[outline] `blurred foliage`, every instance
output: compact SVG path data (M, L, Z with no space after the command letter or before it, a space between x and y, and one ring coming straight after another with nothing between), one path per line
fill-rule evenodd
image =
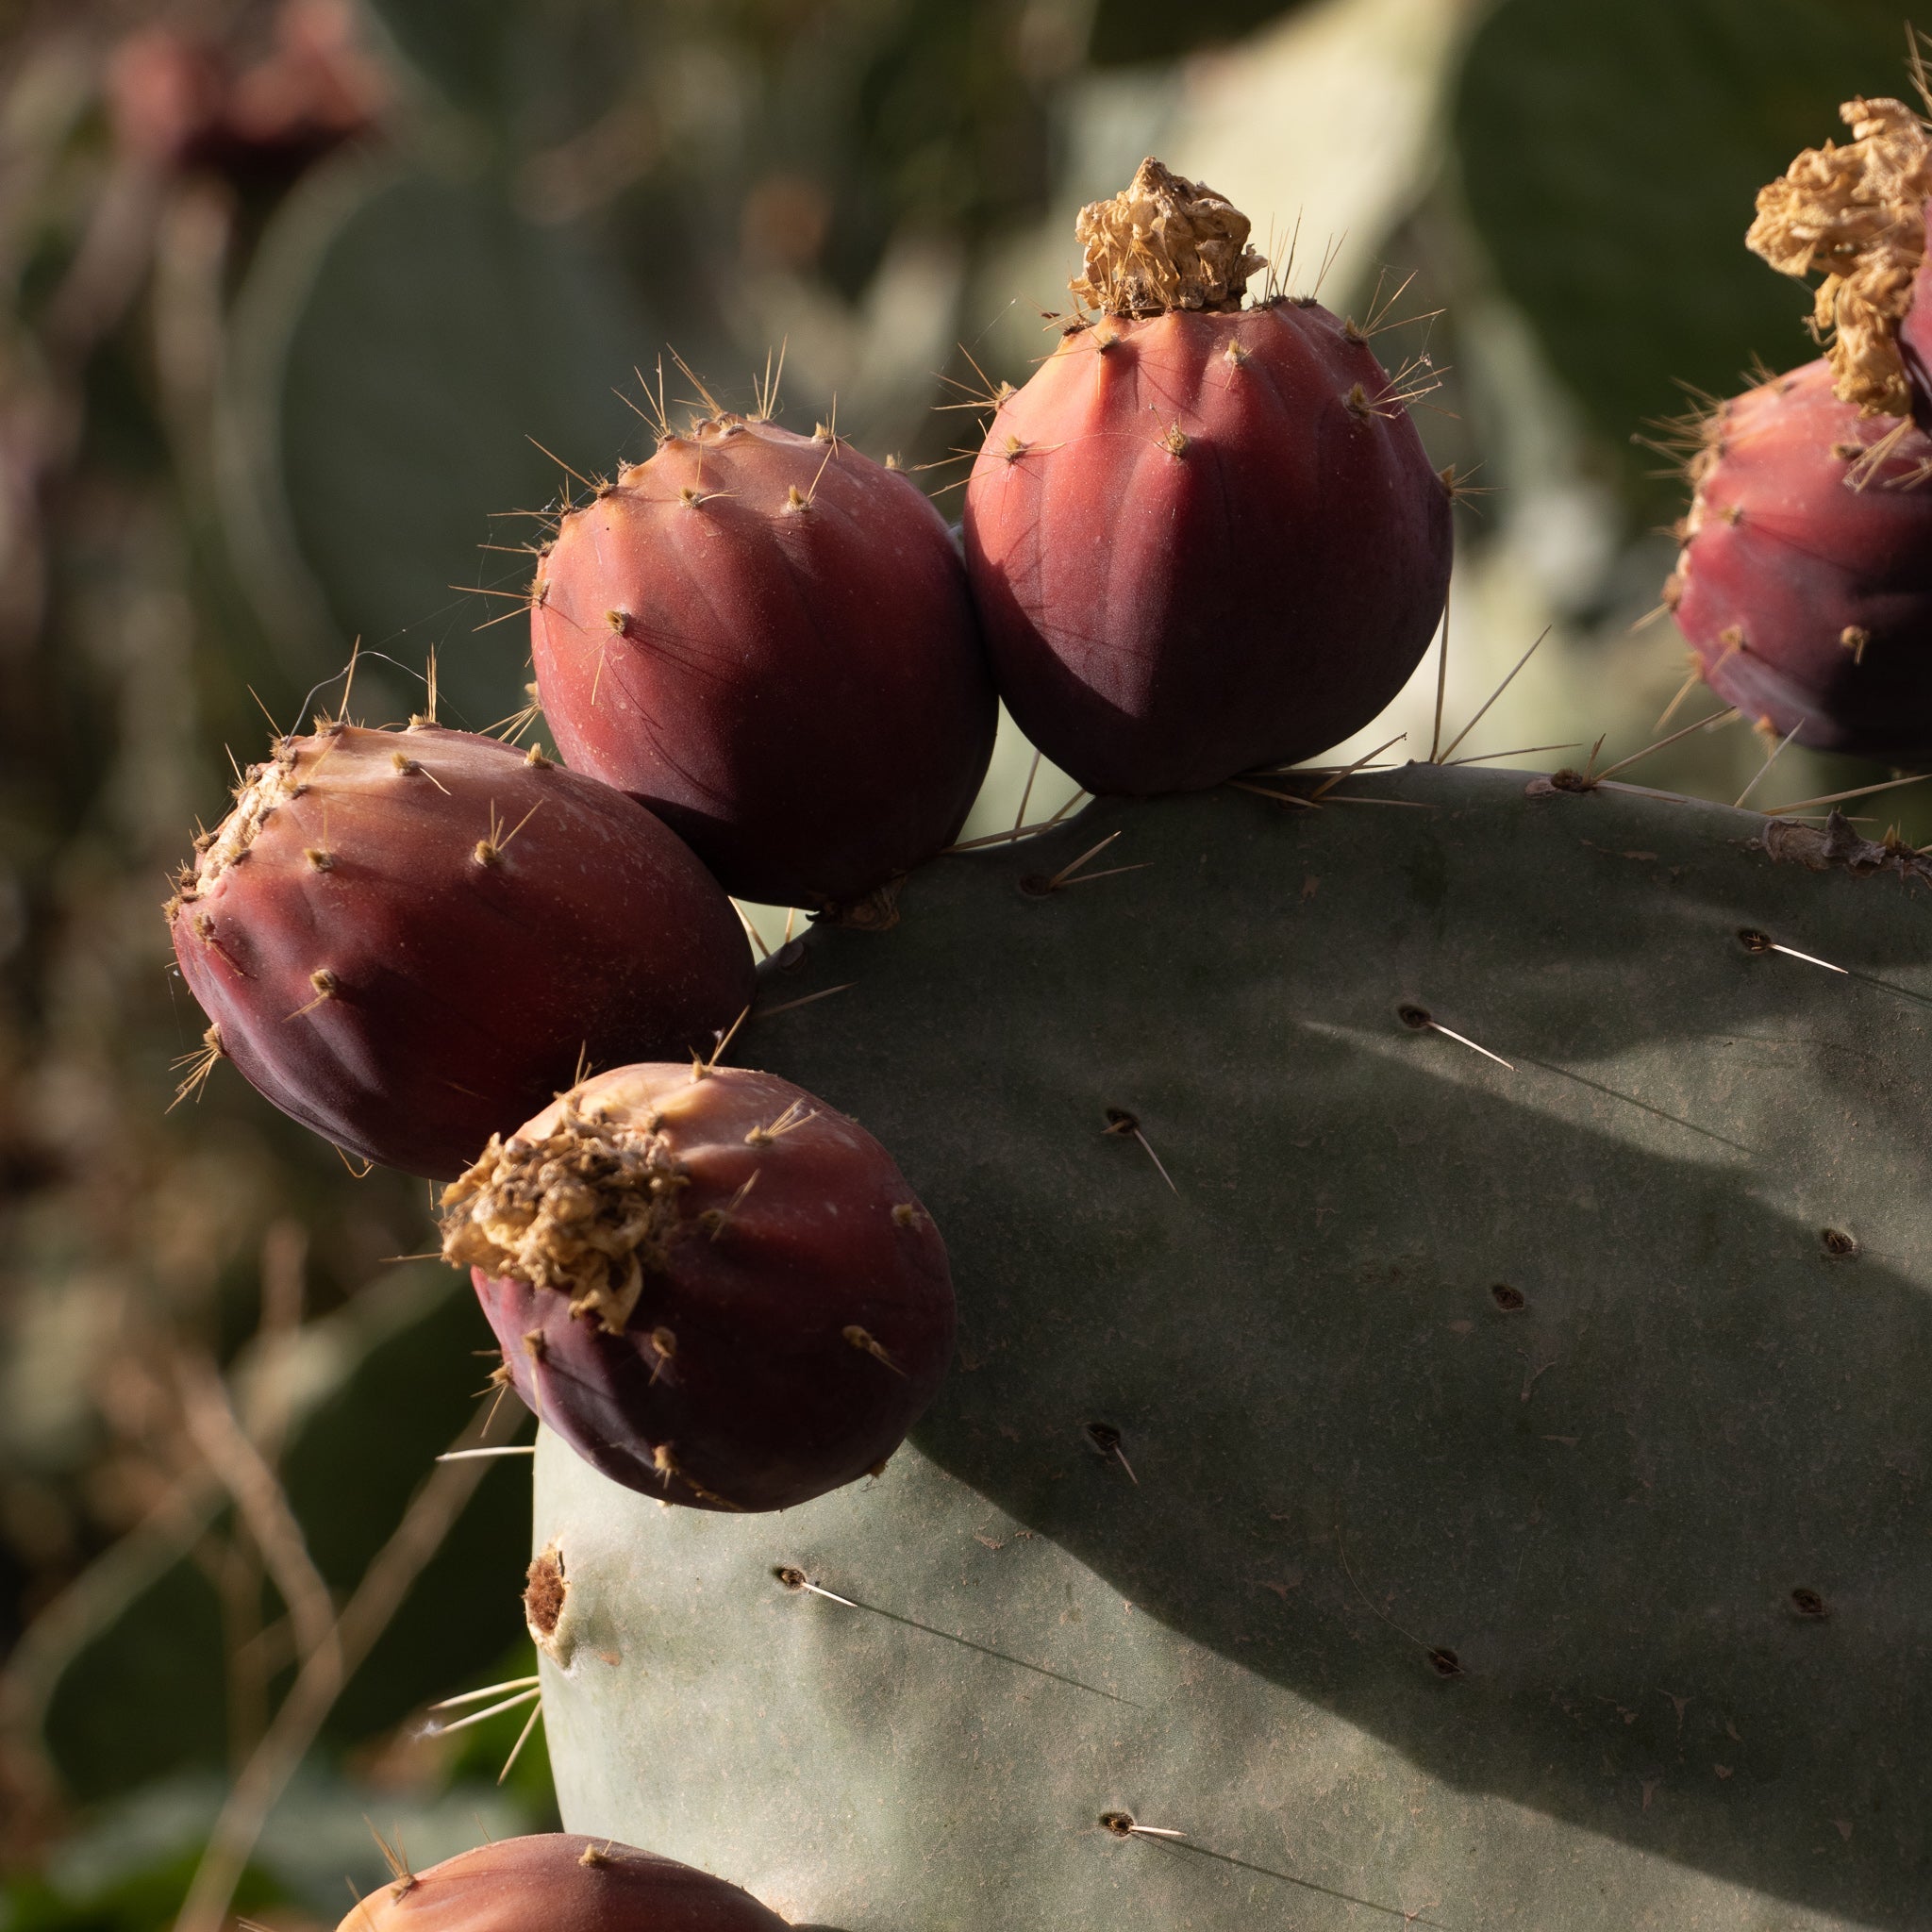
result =
M1185 134L1252 47L1291 62L1303 26L1373 60L1388 0L1207 0L1187 10L1105 0L354 0L39 1L0 24L0 1857L26 1872L145 1804L173 1812L137 1874L6 1891L0 1928L159 1925L181 1897L189 1853L292 1681L293 1620L190 1395L211 1372L338 1608L473 1406L490 1337L461 1283L433 1266L391 1265L430 1244L423 1189L348 1167L219 1068L169 1112L203 1024L173 979L158 908L168 874L268 729L327 703L358 636L355 710L376 720L417 709L432 648L449 722L484 727L523 705L523 594L547 513L647 446L666 342L729 404L783 343L787 410L954 479L972 420L931 409L1033 270L1064 258L1076 175ZM1436 450L1498 489L1465 514L1470 608L1541 622L1528 581L1586 641L1553 645L1510 699L1594 664L1597 685L1545 697L1515 743L1650 722L1678 675L1667 642L1620 641L1667 560L1632 532L1674 492L1645 484L1631 432L1679 407L1678 378L1721 391L1752 357L1800 360L1805 297L1739 245L1757 185L1835 128L1838 99L1900 84L1899 25L1871 0L1641 0L1618 9L1476 0L1441 179L1378 189L1386 256L1422 272L1403 312L1451 307L1429 344L1448 380L1424 425ZM242 1886L335 1900L343 1868L380 1873L360 1811L534 1829L555 1822L540 1728L500 1795L491 1787L527 1713L428 1739L417 1720L428 1702L530 1668L516 1596L527 1534L527 1494L516 1463L487 1475L331 1709L281 1813L290 1840ZM1648 774L1729 793L1759 756L1742 731L1671 752ZM1008 732L998 763L1010 824L1028 750ZM663 399L674 413L697 392L667 358ZM1348 96L1350 141L1384 141Z
M1089 56L1100 67L1174 59L1203 46L1231 43L1293 8L1292 0L1196 0L1196 4L1181 7L1169 0L1096 0Z
M527 222L487 188L352 159L320 171L291 197L251 271L236 313L236 353L218 413L229 527L242 542L259 601L300 611L317 595L310 625L274 632L289 678L305 685L337 668L347 638L419 668L438 645L446 721L482 729L519 707L527 626L511 602L508 621L477 631L483 601L455 589L479 578L479 542L513 546L535 533L528 520L491 514L551 500L558 467L543 450L613 452L637 421L612 394L609 374L626 372L646 334L641 313L575 235ZM371 694L399 712L422 705L374 664ZM493 555L482 580L525 585L529 566L507 570Z
M334 1339L354 1359L295 1428L282 1460L282 1483L315 1565L340 1596L354 1588L433 1458L459 1432L495 1356L466 1284L438 1267L389 1277ZM268 1663L287 1640L249 1612L222 1565L203 1546L185 1551L72 1658L50 1702L47 1742L68 1790L81 1799L104 1798L192 1765L221 1766L235 1741L258 1729L287 1670ZM479 1503L459 1519L374 1652L338 1700L324 1731L325 1739L346 1747L394 1727L443 1688L492 1665L522 1624L518 1600L527 1536L524 1501L511 1470L497 1470Z
M1629 494L1651 510L1682 495L1674 477L1657 478L1657 457L1630 440L1703 398L1735 393L1755 362L1781 372L1817 354L1805 328L1810 295L1741 247L1758 188L1780 174L1799 150L1846 136L1836 108L1856 94L1908 93L1903 16L1888 0L1629 0L1614 8L1574 6L1568 0L1502 0L1472 40L1455 108L1455 144L1467 208L1502 285L1535 329L1542 355L1584 406Z
M31 1877L0 1884L0 1932L150 1932L170 1923L185 1899L196 1862L192 1850L97 1886L72 1890ZM251 1868L237 1888L234 1904L238 1913L261 1913L289 1903L287 1892L269 1876Z

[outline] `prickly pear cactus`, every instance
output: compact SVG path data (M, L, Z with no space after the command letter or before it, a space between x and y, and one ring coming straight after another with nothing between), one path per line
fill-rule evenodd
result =
M1352 779L1318 812L1232 791L1100 807L1038 841L941 859L912 877L890 932L814 930L766 1002L853 985L752 1027L742 1056L805 1084L883 1137L947 1236L960 1300L960 1347L938 1401L881 1477L774 1516L659 1508L545 1441L537 1458L537 1537L563 1572L545 1598L544 1707L565 1820L727 1874L793 1921L862 1932L1336 1925L1779 1927L1923 1924L1932 1764L1932 916L1922 861L1859 840L1608 787L1571 793L1510 774L1416 768Z

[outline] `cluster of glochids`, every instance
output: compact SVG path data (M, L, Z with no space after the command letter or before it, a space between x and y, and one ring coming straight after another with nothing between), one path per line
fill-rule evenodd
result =
M1769 732L1815 747L1913 763L1932 756L1932 268L1927 265L1927 203L1932 194L1932 129L1900 100L1856 98L1840 108L1853 138L1804 153L1760 193L1745 243L1777 269L1799 278L1821 272L1811 325L1826 354L1719 406L1693 425L1689 469L1693 502L1677 530L1683 544L1662 598L1693 649L1697 671L1721 697Z
M1079 312L1031 382L990 398L993 421L966 489L962 548L922 490L822 428L811 438L714 407L679 434L661 414L656 451L563 515L530 591L535 690L563 761L416 718L398 731L329 721L278 741L182 874L168 913L181 972L212 1020L199 1075L225 1057L273 1103L355 1156L443 1180L444 1253L471 1274L505 1351L503 1375L547 1424L610 1477L670 1501L710 1509L777 1509L878 1470L935 1391L952 1350L953 1299L941 1239L883 1149L828 1105L777 1079L717 1063L755 995L754 963L730 892L855 924L890 924L899 880L955 840L987 771L1001 696L1037 746L1091 791L1141 795L1199 788L1321 751L1371 721L1425 652L1446 600L1453 481L1431 471L1407 409L1412 371L1388 375L1362 331L1307 298L1246 300L1249 221L1218 195L1147 160L1122 195L1082 211Z

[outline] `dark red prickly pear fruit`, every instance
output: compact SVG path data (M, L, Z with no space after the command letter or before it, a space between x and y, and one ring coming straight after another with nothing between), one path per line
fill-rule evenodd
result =
M360 1901L342 1922L337 1932L784 1932L787 1923L742 1890L696 1868L611 1840L554 1832L484 1844L419 1873L406 1874Z
M540 565L532 613L533 658L541 700L565 760L637 795L685 838L730 891L764 902L829 908L856 902L947 845L966 817L990 760L997 708L960 563L942 518L905 475L875 465L828 430L808 439L758 419L722 413L660 439L656 453L570 515Z
M1835 395L1832 367L1821 358L1723 405L1706 424L1704 447L1690 465L1695 491L1678 559L1664 593L1710 688L1747 716L1815 748L1898 759L1932 756L1932 440L1907 423L1861 411Z
M943 1241L887 1152L856 1124L774 1074L687 1064L624 1067L574 1089L486 1155L443 1194L444 1256L468 1266L518 1393L540 1419L607 1476L646 1493L714 1510L782 1509L877 1470L933 1396L949 1360L956 1314Z
M1103 310L1097 323L1073 326L1022 391L1004 393L967 487L964 524L968 566L1001 693L1021 728L1048 757L1091 791L1140 795L1210 787L1243 770L1316 754L1367 724L1398 691L1426 649L1443 608L1452 553L1449 488L1431 469L1401 396L1359 331L1310 300L1271 299L1243 310L1242 290L1262 258L1247 251L1248 220L1209 191L1147 159L1121 197L1087 208L1079 220L1088 263L1074 292Z
M751 1002L756 981L743 928L724 894L678 839L632 799L535 752L420 722L400 732L340 724L279 741L270 761L250 768L235 807L183 871L167 913L183 977L215 1024L208 1041L277 1107L355 1155L442 1179L461 1172L488 1141L565 1087L589 1064L708 1049Z

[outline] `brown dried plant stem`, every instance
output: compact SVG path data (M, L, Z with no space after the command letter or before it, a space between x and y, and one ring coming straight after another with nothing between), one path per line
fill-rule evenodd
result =
M491 1466L489 1461L466 1460L435 1465L319 1646L308 1657L258 1746L243 1767L218 1818L175 1926L175 1932L222 1932L233 1893L272 1809L309 1749L349 1678L368 1655ZM493 1432L489 1421L465 1427L451 1447L481 1446Z
M206 1356L184 1356L175 1365L188 1434L228 1491L289 1612L298 1656L306 1659L330 1639L336 1619L328 1587L310 1557L303 1532L272 1469L239 1423L219 1373Z

